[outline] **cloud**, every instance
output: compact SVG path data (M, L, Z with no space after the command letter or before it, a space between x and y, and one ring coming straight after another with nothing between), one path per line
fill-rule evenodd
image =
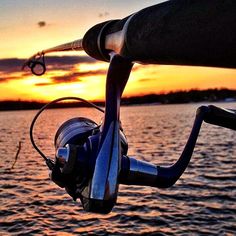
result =
M20 79L20 77L14 76L8 76L6 77L0 77L0 85L2 83L6 83L10 81L11 80L15 80Z
M95 75L95 76L98 75L104 74L107 72L104 70L97 70L95 71L88 71L76 72L70 73L66 75L62 76L57 76L51 77L51 79L53 82L54 83L66 83L70 82L81 81L81 79L77 77L83 77Z
M106 70L104 70L100 69L102 70L88 71L82 71L69 73L65 75L61 76L54 76L50 77L51 82L47 83L36 83L35 86L45 86L58 84L63 83L68 83L81 82L82 80L81 78L88 76L104 75L106 74Z
M53 83L49 83L43 82L41 83L36 83L35 86L46 86L53 85Z
M55 56L51 57L46 57L45 59L47 71L51 71L62 70L66 72L72 71L72 73L69 73L64 76L57 76L51 77L51 83L39 83L34 85L41 86L52 85L62 83L79 82L78 77L81 77L98 74L105 73L105 71L98 70L97 72L91 71L75 72L75 65L84 63L88 64L97 62L96 60L88 56ZM22 66L27 59L11 58L7 59L0 59L0 84L6 83L12 80L24 80L28 76L32 75L30 69L28 68L22 71ZM17 77L14 73L20 74Z
M88 56L53 56L49 57L45 56L46 67L47 66L53 66L51 67L60 66L74 66L75 64L84 63L95 63L96 61L96 60ZM55 68L54 69L55 71Z
M45 21L39 21L37 24L39 28L45 27L47 25Z
M80 73L78 72L73 72L75 73L70 73L66 75L62 76L56 76L50 77L51 80L53 84L64 83L77 82L81 82L81 79L77 78L78 77Z
M0 59L0 72L5 73L9 73L16 72L20 71L22 66L25 61L25 59L11 58L7 59Z
M97 61L96 60L88 56L54 56L52 57L45 57L46 66L48 70L71 70L76 64L85 63L94 63ZM0 73L5 74L13 73L16 72L20 72L23 64L26 60L27 59L12 58L8 58L10 59L0 59Z
M9 79L5 77L0 77L0 84L3 83L9 82L8 81Z
M137 81L139 82L146 82L144 83L152 81L154 79L152 78L142 78Z
M105 12L107 11L100 13L98 14L99 18L107 17L109 14L109 12Z

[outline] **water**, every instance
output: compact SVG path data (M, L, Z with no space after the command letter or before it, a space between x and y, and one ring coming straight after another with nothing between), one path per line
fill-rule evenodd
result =
M149 187L127 186L120 186L118 201L112 212L107 215L92 214L84 212L80 202L75 202L61 189L49 180L48 173L43 162L31 146L28 133L30 122L36 111L0 112L0 192L0 235L155 235L236 235L236 132L231 130L206 124L203 125L191 162L181 179L171 188L162 190ZM191 129L196 109L199 104L187 105L145 106L122 107L122 124L129 142L129 155L160 165L171 164L176 161L180 154ZM86 108L78 109L59 109L47 111L38 122L35 134L37 142L46 154L53 157L54 152L53 141L55 132L62 121L75 116L89 116L99 122L102 116L99 112ZM19 158L13 170L9 170L14 160L19 140L23 142ZM236 103L218 104L217 105L236 109Z

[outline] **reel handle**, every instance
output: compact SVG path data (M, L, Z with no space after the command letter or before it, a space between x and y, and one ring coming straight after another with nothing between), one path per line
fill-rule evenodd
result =
M122 169L121 173L120 180L122 184L142 185L155 187L160 188L167 188L173 186L180 177L183 174L189 163L199 134L202 123L204 121L208 123L236 130L236 111L232 110L228 110L211 105L207 106L202 106L198 108L192 130L188 139L185 147L180 157L176 163L171 166L167 167L156 166L150 163L132 158L126 157L122 157Z

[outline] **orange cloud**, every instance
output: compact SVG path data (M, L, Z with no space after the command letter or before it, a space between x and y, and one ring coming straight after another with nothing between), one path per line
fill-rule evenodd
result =
M60 84L61 83L69 83L82 82L82 77L96 76L101 75L105 75L106 73L106 71L104 70L96 70L94 71L84 71L72 72L64 75L58 76L51 76L49 77L51 81L52 82L46 83L37 83L34 85L39 86L56 85Z

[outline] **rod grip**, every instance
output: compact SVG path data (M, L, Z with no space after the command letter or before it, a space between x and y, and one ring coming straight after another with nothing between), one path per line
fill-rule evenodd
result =
M132 17L127 17L121 20L112 21L108 25L107 22L96 25L85 34L83 45L85 51L91 56L101 60L109 60L109 56L104 45L104 39L107 35L115 33L123 30L124 36L123 44L119 52L120 55L126 57L132 61L138 61L143 63L182 65L206 66L236 68L236 49L235 45L236 39L236 0L201 0L197 1L193 0L171 0L166 2L146 8L132 15ZM102 35L102 42L100 46L97 45L98 34ZM104 24L107 27L103 28Z
M224 127L234 130L236 130L236 111L227 109L220 108L212 105L211 105L209 106L208 107L208 112L205 114L204 121L208 123Z
M142 10L132 17L127 30L125 46L122 52L123 55L132 58L132 60L148 63L169 64L192 65L202 66L236 67L236 49L235 45L236 35L236 1L228 0L223 1L221 0L201 0L197 1L193 0L172 0L161 4L152 6Z

